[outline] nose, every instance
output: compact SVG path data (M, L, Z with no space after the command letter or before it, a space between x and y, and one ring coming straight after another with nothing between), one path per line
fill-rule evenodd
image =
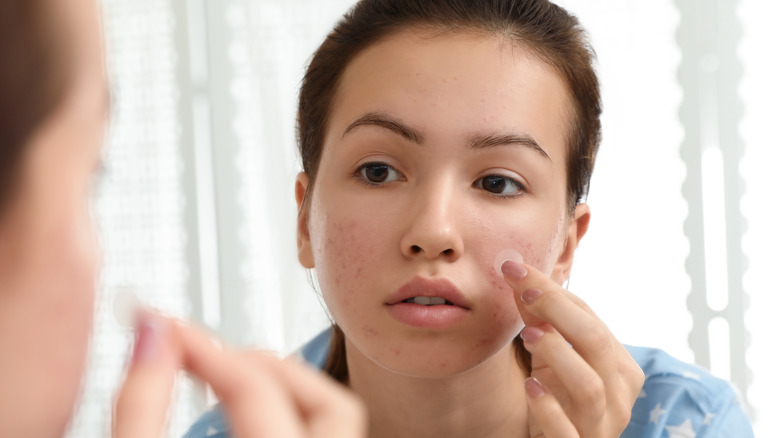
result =
M449 262L455 261L463 254L464 244L460 228L458 224L458 219L463 216L463 209L458 197L452 189L442 189L440 185L438 189L432 190L421 188L416 197L414 206L410 210L410 221L401 241L401 250L405 257L412 259L421 257L431 260L441 258Z

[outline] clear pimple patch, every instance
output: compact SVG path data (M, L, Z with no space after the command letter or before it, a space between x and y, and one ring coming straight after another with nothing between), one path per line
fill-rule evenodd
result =
M523 258L521 254L517 251L513 249L504 249L498 253L494 261L494 267L495 271L499 276L503 277L503 272L502 274L501 268L504 263L509 260L519 263L523 263Z
M139 310L144 307L142 302L131 288L121 288L115 293L112 307L113 313L116 320L120 327L130 329L134 329L136 315Z

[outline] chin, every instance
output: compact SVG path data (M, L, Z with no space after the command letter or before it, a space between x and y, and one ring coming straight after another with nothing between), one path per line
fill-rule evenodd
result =
M501 337L488 338L481 340L475 340L469 343L458 337L453 337L449 339L434 339L426 340L422 336L419 342L403 342L389 343L385 345L374 343L362 353L377 365L391 372L401 375L412 377L430 379L444 379L458 376L469 372L495 357L500 352L508 352L514 357L511 342L516 334L507 334L505 339Z

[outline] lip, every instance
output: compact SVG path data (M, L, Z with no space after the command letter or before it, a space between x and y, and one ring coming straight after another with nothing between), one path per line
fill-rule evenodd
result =
M405 325L422 328L441 329L456 325L464 319L470 311L470 305L458 288L447 279L428 279L418 276L402 286L386 301L385 306L390 316ZM435 297L442 298L452 304L434 305L427 306L419 304L403 302L416 296Z
M455 306L464 308L468 310L470 308L464 296L456 286L448 280L443 278L433 279L428 279L418 276L403 285L387 300L386 304L391 305L402 303L406 300L412 298L419 296L432 297L439 297L443 298L451 303Z

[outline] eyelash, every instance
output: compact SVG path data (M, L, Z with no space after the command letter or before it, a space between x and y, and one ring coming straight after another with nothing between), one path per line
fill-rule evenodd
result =
M527 190L524 184L508 176L497 174L489 174L479 178L474 182L472 186L478 189L486 192L489 196L501 199L513 199L525 195ZM405 179L401 173L396 168L389 164L382 162L367 162L359 166L354 174L355 178L370 187L383 187L393 182ZM518 192L509 194L494 193L479 185L489 178L499 178L514 187ZM383 168L389 172L397 174L397 178L392 181L380 181L382 182L371 181L366 173L367 170L372 167L379 168Z
M514 199L525 195L527 192L525 185L513 178L504 175L496 174L490 174L479 178L474 182L473 186L478 189L485 191L490 196L501 199ZM488 178L500 178L514 187L517 191L516 193L508 194L493 193L479 185Z
M401 173L393 166L383 162L368 162L359 166L354 175L356 179L357 179L370 187L382 187L396 181L405 179ZM380 182L370 181L368 177L365 173L370 167L382 167L389 171L389 172L397 174L397 179L390 181L382 181Z

